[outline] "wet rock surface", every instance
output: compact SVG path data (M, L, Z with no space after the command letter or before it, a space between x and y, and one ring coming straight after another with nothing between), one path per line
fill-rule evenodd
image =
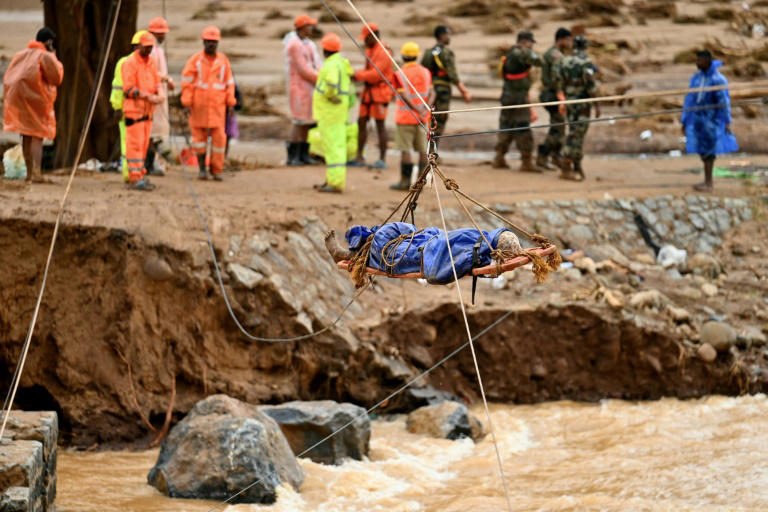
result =
M260 410L275 421L283 432L295 455L305 457L322 464L341 464L346 458L361 460L368 455L371 432L370 422L366 410L353 404L327 401L294 401L275 406L261 406ZM342 428L344 429L318 446L315 446Z
M58 428L58 418L56 413L51 411L17 411L11 411L4 435L4 442L0 444L0 512L13 511L55 511L57 479L56 467L57 463Z
M256 407L224 395L214 395L196 404L187 416L174 427L163 443L157 462L148 475L148 482L169 497L221 500L229 498L245 488L251 486L232 500L232 503L275 503L277 486L286 484L298 489L303 481L303 473L278 425Z
M446 401L441 403L422 407L410 413L407 418L406 425L407 430L412 433L453 440L465 438L470 438L477 442L485 436L485 428L483 424L478 418L471 414L464 404L452 401Z

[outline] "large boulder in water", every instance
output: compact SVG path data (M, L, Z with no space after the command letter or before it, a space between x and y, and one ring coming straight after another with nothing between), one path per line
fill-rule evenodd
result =
M186 417L174 427L163 443L157 462L148 475L148 482L169 497L224 500L252 484L249 488L232 500L231 503L274 503L276 499L276 488L285 483L292 485L297 491L303 480L303 473L277 423L253 406L224 395L215 395L198 402Z
M351 403L340 403L329 401L294 401L275 406L263 406L259 409L277 422L295 454L307 457L316 462L327 464L341 464L345 458L360 460L368 454L371 431L370 423L366 410ZM343 427L342 431L315 447L315 445Z
M454 440L469 437L476 441L482 439L486 433L482 422L469 412L465 405L454 401L446 401L441 403L422 407L410 413L406 421L406 427L409 432L419 434L424 434L432 437L449 439Z

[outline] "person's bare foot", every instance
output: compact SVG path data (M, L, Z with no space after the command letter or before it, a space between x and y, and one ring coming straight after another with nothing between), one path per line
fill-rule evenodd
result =
M326 233L325 240L325 245L335 263L342 261L351 259L353 255L352 251L345 250L341 247L336 239L334 230L331 230Z
M511 251L515 254L520 254L523 250L521 246L518 238L513 232L509 231L504 231L499 237L497 245L498 250Z
M700 192L711 192L713 191L713 187L712 185L705 182L703 183L697 184L693 186L693 190Z

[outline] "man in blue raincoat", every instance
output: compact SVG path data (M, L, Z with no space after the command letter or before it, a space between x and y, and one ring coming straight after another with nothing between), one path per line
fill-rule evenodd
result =
M727 89L713 91L699 91L688 93L685 98L681 122L686 141L686 152L699 154L704 164L705 181L693 188L698 191L707 192L713 190L713 170L716 154L734 152L738 150L738 144L731 130L730 96ZM698 72L691 77L689 88L700 88L728 85L728 80L717 70L722 64L721 60L713 60L708 49L696 52Z
M454 281L453 269L446 242L446 232L435 227L431 227L419 230L411 224L400 222L394 222L374 227L354 226L348 230L346 234L349 250L342 249L337 242L333 230L326 235L326 246L335 261L349 260L362 248L370 235L374 235L367 266L392 274L422 273L427 281L433 284L446 284ZM491 249L509 250L516 254L522 253L522 249L516 235L506 228L501 228L482 234L477 229L458 229L447 232L447 240L450 245L458 278L469 274L473 268L488 265L492 262ZM492 244L492 248L485 243L486 238Z

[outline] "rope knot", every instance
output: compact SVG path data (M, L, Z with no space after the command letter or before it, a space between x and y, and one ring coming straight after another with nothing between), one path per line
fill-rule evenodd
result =
M444 182L446 189L450 191L454 191L459 189L459 186L457 182L452 178L446 178L445 177Z
M410 190L410 191L415 192L420 192L423 188L425 184L425 180L421 179L423 180L418 180L413 184L411 185Z

